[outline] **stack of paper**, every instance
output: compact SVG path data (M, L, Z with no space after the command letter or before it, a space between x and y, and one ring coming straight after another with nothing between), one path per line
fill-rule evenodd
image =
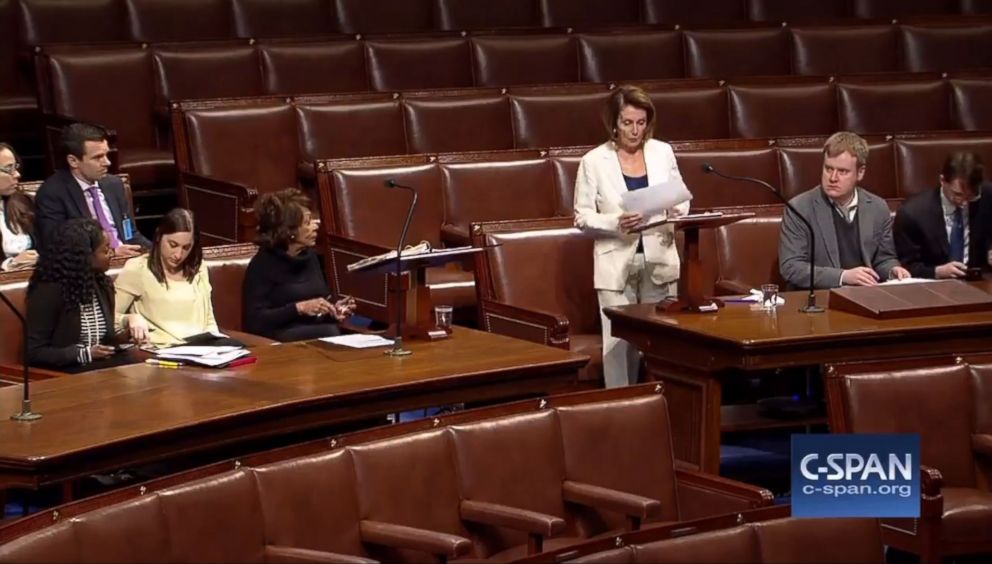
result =
M243 347L231 346L178 346L170 348L158 349L157 358L167 360L213 367L224 366L239 358L249 355L250 351Z
M352 334L321 338L321 341L353 348L371 348L392 345L394 340L384 338L378 335L370 334L357 334Z

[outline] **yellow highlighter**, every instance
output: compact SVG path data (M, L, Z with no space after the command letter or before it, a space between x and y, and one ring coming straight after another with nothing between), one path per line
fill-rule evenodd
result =
M145 363L150 365L169 368L178 368L183 366L183 363L179 362L168 361L155 359L146 359Z

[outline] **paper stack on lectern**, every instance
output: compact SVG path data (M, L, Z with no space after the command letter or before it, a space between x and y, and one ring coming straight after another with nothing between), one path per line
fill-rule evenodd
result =
M174 361L211 367L219 367L224 366L239 358L249 355L250 351L244 347L232 346L178 346L157 350L157 359Z

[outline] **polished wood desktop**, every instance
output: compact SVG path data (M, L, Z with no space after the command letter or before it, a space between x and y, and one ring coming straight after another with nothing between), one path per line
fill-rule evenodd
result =
M456 327L451 339L438 342L412 341L405 344L414 354L400 359L383 355L383 349L348 349L315 341L254 347L257 363L230 369L167 368L141 364L35 382L32 386L33 408L44 417L33 423L19 423L6 418L20 409L20 385L0 389L0 489L65 482L90 474L301 431L318 429L411 409L454 403L488 401L566 392L576 384L577 372L588 360L586 356L507 337Z
M829 362L888 359L954 353L982 352L991 350L992 312L986 311L895 319L874 319L830 309L823 313L806 314L798 310L806 301L807 292L783 292L785 304L769 311L756 304L728 302L726 307L714 313L658 313L653 303L607 308L605 313L612 321L613 334L631 342L645 354L647 369L646 380L663 381L671 412L674 446L678 458L708 472L719 472L720 431L763 426L757 422L741 422L740 411L725 406L721 413L721 379L745 376L747 371L819 365ZM817 291L818 304L827 305L827 291ZM992 282L973 283L986 291L992 290Z

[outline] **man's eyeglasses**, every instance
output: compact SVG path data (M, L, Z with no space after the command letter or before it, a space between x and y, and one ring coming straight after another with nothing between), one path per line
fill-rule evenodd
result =
M19 172L21 169L21 164L18 162L16 162L5 166L0 167L0 172L12 176L15 172Z

